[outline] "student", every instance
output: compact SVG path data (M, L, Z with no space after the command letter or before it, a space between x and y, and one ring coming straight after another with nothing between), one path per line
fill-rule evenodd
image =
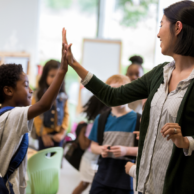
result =
M88 138L89 135L91 131L93 124L93 122L97 115L102 113L110 108L105 105L94 96L92 96L84 106L83 109L83 113L85 113L85 117L87 118L88 125L81 130L78 139L80 146L83 150L86 150L82 157L82 159L80 165L80 169L81 181L77 187L74 190L72 194L80 194L92 183L94 175L96 171L97 162L99 155L95 154L91 152L90 144L91 142Z
M94 124L91 132L89 138L92 141L91 146L92 152L96 154L101 154L101 157L99 161L99 167L93 181L90 193L93 194L104 194L108 193L113 194L133 194L133 179L125 174L124 165L130 160L125 156L136 156L137 151L137 147L134 147L134 138L133 131L135 130L137 121L137 113L130 109L127 104L122 106L112 107L110 112L106 121L104 132L102 145L99 145L98 133L98 128L100 124L100 115L98 115L94 122ZM112 87L117 88L130 82L129 78L125 76L121 75L114 75L108 79L106 83Z
M143 63L143 58L140 56L133 56L129 58L129 60L131 63L128 67L127 69L126 76L128 76L131 81L133 81L143 76L144 73L142 65Z
M0 112L7 109L12 107L13 109L4 113L0 117L0 173L1 177L4 177L8 169L8 167L12 158L16 152L24 135L25 134L31 131L33 123L33 118L49 110L55 100L60 89L65 75L67 71L67 62L65 58L65 54L63 51L61 65L53 82L49 88L38 102L30 107L32 94L33 93L29 86L28 76L24 73L21 65L12 64L2 65L0 67L0 103L2 106ZM13 185L13 190L15 194L25 194L26 182L25 178L26 174L27 155L19 167L13 172L9 178L9 182Z
M69 117L68 106L67 95L65 91L65 84L63 80L63 82L58 95L50 110L49 110L41 115L37 116L34 120L34 124L36 129L36 132L39 137L39 150L45 149L46 148L58 146L62 147L66 131L68 127ZM55 60L50 60L44 66L42 75L39 80L37 92L33 95L32 102L32 104L34 104L41 99L42 96L52 83L57 73L58 68L60 68L60 62L59 62Z
M194 94L194 16L194 1L187 0L178 2L164 9L164 14L161 21L161 27L157 36L161 42L160 46L162 54L173 57L173 61L169 63L165 62L157 66L140 78L126 85L119 88L112 88L104 83L91 73L90 73L74 59L71 50L71 45L67 46L67 41L63 38L66 43L64 49L67 53L68 64L76 71L81 78L83 85L103 102L109 106L116 106L147 98L145 107L141 122L140 131L140 136L137 163L137 190L142 193L157 194L173 194L171 193L181 194L185 193L190 194L194 193L193 175L194 171L193 165L194 161L194 132L193 128L194 124L194 102L193 98Z
M143 58L139 56L133 56L129 58L129 61L131 61L131 65L129 65L127 69L126 76L128 76L131 81L137 80L139 78L143 76L144 72L142 66L143 62ZM133 102L132 102L128 104L130 109L134 110L134 111L139 113L142 114L142 100L138 100Z

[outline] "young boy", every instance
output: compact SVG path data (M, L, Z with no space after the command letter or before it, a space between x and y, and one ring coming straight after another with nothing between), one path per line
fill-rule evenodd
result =
M103 141L102 145L99 145L98 138L98 131L99 119L100 115L95 119L93 127L91 132L89 138L92 142L91 145L91 149L93 153L102 155L99 161L99 167L97 172L94 178L91 189L90 194L133 194L133 179L125 173L125 166L129 159L125 156L136 156L138 147L134 147L134 139L135 137L133 133L136 127L137 121L137 113L128 108L128 104L116 107L113 107L106 121L103 137ZM106 83L112 87L116 88L126 84L130 82L128 77L121 75L114 75L108 79Z
M25 158L20 165L9 177L8 181L6 176L9 166L11 160L17 151L24 137L29 138L25 134L31 131L33 122L33 118L37 116L50 109L59 91L65 75L67 71L67 66L66 53L63 45L62 55L62 59L60 67L55 78L53 82L48 89L37 103L31 106L30 107L32 94L33 93L29 86L28 76L24 73L21 65L12 64L2 65L0 67L0 104L2 104L0 111L0 176L2 181L2 177L6 182L6 186L10 194L10 188L8 182L9 181L13 188L13 192L16 194L25 194L26 180L25 181L26 172L27 158L24 154ZM63 37L66 32L64 28L63 30ZM0 192L2 188L2 184L0 190ZM26 144L28 142L26 139Z

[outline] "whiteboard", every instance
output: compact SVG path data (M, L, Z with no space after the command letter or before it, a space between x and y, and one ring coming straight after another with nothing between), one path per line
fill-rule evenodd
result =
M25 52L1 52L0 50L0 65L5 64L13 63L17 64L21 64L23 68L24 73L29 74L30 58L30 54Z
M87 69L89 71L94 74L103 81L105 81L112 75L121 73L121 41L117 40L94 39L84 39L83 44L82 63L83 67Z
M121 73L121 48L122 44L120 40L116 40L96 39L84 39L83 42L82 62L82 66L92 73L94 74L100 79L105 82L112 75ZM77 107L77 113L78 113L82 112L82 108L93 94L85 88L80 87L79 90L78 102Z
M5 57L4 59L4 63L7 64L11 63L20 64L22 65L24 73L26 73L27 75L28 71L29 58L23 57L24 58L20 57Z

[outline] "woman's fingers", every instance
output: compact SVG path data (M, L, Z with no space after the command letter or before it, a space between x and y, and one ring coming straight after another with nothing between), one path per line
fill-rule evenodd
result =
M171 134L176 135L181 132L180 129L176 128L176 131L175 128L170 128L167 130L163 133L162 133L165 138L167 135L173 135Z
M67 46L67 50L71 52L71 49L72 43Z
M163 132L163 133L170 128L181 127L176 123L168 123L166 124L162 127L161 132Z

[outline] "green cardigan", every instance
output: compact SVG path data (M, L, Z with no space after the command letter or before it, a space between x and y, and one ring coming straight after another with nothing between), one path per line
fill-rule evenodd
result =
M89 90L102 101L102 102L111 107L129 103L139 99L143 99L147 98L147 100L144 111L142 116L140 130L140 136L138 153L137 166L137 179L138 181L139 168L144 142L148 127L149 123L150 115L150 105L153 97L160 85L164 81L163 74L163 67L169 63L164 63L159 65L154 68L149 72L142 77L137 80L130 83L119 88L112 88L94 76L85 87ZM183 149L177 148L174 144L173 148L171 158L168 166L164 183L163 194L194 194L194 153L190 156L184 156ZM178 113L176 122L181 126L183 136L192 136L194 139L194 79L192 79L187 91L181 103Z

